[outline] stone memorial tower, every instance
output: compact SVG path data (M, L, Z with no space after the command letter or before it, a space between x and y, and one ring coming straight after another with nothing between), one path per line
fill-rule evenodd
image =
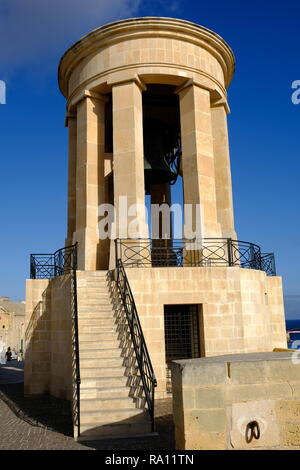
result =
M99 241L98 227L99 217L98 209L100 204L111 203L118 209L120 196L128 197L128 204L144 204L146 189L155 203L169 202L170 169L164 161L167 153L180 146L182 155L179 171L183 178L184 192L184 204L202 205L202 237L207 238L235 238L227 126L228 103L226 89L231 81L234 71L234 56L228 45L216 34L195 24L180 20L159 18L140 18L113 23L94 31L70 48L62 58L59 69L59 82L61 91L67 99L67 125L69 129L69 203L67 244L79 241L79 270L108 269L108 245ZM140 235L143 239L148 226L142 210L138 215L140 222ZM120 227L116 227L117 236Z
M138 413L144 405L153 414L153 391L157 380L156 397L162 397L171 392L170 363L175 359L272 350L286 345L281 277L276 277L273 253L264 254L255 243L239 241L235 231L227 124L228 105L227 90L234 74L235 62L232 50L219 35L199 25L179 19L147 17L123 20L100 27L82 38L65 53L59 65L59 87L67 101L66 124L69 134L68 226L66 247L47 259L32 254L31 279L27 284L28 350L27 393L49 390L54 395L63 394L74 401L74 389L80 407L80 437L144 432L148 426L144 414ZM31 321L43 291L45 301L44 318L52 329L48 337L47 373L37 376L32 365L39 361L32 346L39 324ZM158 213L157 232L153 237L154 212L147 218L147 204L164 204L168 209L182 182L183 232L181 238L173 236L181 223L167 212ZM68 338L69 355L77 359L63 371L53 371L51 364L57 364L65 346L59 345L58 338ZM73 372L81 378L80 397L72 385ZM63 315L65 322L62 332L59 320ZM60 330L60 336L53 333L53 328ZM77 248L77 265L73 254ZM76 337L71 341L69 331ZM113 218L108 217L112 207Z

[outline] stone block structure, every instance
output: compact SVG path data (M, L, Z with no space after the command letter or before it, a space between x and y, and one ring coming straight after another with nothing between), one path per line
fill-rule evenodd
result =
M227 121L227 89L233 77L235 62L232 50L220 36L202 26L178 19L149 17L123 20L100 27L80 40L65 53L59 65L59 87L67 101L66 125L69 133L68 223L66 247L52 255L31 255L31 279L27 281L27 321L33 328L28 330L28 348L25 378L27 393L41 393L46 390L56 395L70 397L77 407L76 436L84 437L147 432L152 429L142 407L147 408L153 425L153 390L156 385L156 396L163 397L170 392L170 363L176 359L265 351L286 346L281 278L276 277L273 254L262 254L259 246L237 240L234 221ZM159 217L158 236L153 236L154 218L146 216L146 198L153 204L172 206L172 185L181 183L184 209L183 236L179 241L174 235L175 223L168 213ZM45 289L49 303L36 322L35 318L42 293ZM107 223L107 238L102 236L106 213L112 205L114 209L113 224ZM164 223L171 219L169 234ZM197 230L197 213L200 221L200 236ZM53 366L62 359L66 365ZM189 224L188 207L192 210Z
M235 267L229 268L185 267L187 268L154 268L150 269L132 268L127 270L128 277L135 300L155 370L159 380L157 392L159 396L164 397L166 392L166 349L167 345L165 339L165 305L196 305L199 318L199 356L213 356L229 354L271 351L276 348L287 348L280 279L267 277L265 273Z
M270 353L231 355L174 362L172 371L174 419L175 423L176 447L181 450L242 449L260 448L264 449L289 448L300 449L300 375L299 354L290 352L274 352Z
M15 302L11 301L9 297L0 297L0 342L2 347L0 347L0 355L3 347L5 350L9 347L19 355L20 351L24 351L25 318L25 302Z
M25 395L34 395L50 394L60 399L72 400L73 381L72 344L71 290L70 274L52 279L38 279L33 282L27 280L26 293L26 313L27 325L25 338L26 342L25 369Z

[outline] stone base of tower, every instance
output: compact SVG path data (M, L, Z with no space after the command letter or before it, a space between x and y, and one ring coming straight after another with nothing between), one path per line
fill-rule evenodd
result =
M287 348L282 282L280 277L269 277L262 271L233 267L168 268L131 268L126 270L137 308L151 358L158 382L156 397L164 397L168 388L166 377L166 336L165 325L166 305L170 319L173 306L196 306L198 314L198 327L199 355L193 357L271 351L275 348ZM179 328L171 319L169 327ZM169 338L174 332L176 341L176 332L169 331ZM179 308L173 309L177 316Z
M116 306L115 284L108 271L77 271L78 355L80 379L79 394L76 385L76 359L74 325L72 318L72 279L70 273L50 279L27 280L26 289L26 330L24 390L26 396L37 396L47 394L70 401L73 412L73 433L76 440L93 440L108 437L117 437L147 435L153 431L152 424L145 397L143 393L139 371L133 355L133 349L125 317L120 310L120 303ZM78 414L81 423L78 427Z
M264 352L287 347L281 277L267 277L264 272L233 267L166 268L130 268L126 270L158 384L155 394L155 398L164 398L170 391L170 361L178 359L241 353ZM132 354L129 346L130 336L125 326L126 322L115 303L115 283L107 271L77 271L78 326L81 385L80 398L81 438L101 438L107 435L137 435L151 432L151 423L134 378L139 376L136 364L132 362ZM72 401L74 394L74 367L72 343L71 280L70 274L47 280L27 280L26 303L26 317L27 321L25 363L25 395L49 394ZM77 431L74 426L74 438Z

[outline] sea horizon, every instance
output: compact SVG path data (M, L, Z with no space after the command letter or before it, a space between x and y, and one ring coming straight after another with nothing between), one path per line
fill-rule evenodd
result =
M300 349L300 333L290 333L290 340L291 340L288 344L288 348ZM287 331L297 330L300 331L300 318L298 319L287 319L285 320L286 324L286 327ZM297 345L293 345L293 341L294 343L295 341L299 341L299 344Z

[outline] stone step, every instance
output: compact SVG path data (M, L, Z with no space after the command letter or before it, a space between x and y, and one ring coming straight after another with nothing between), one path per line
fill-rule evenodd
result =
M85 278L96 277L100 277L107 276L108 274L108 270L92 270L80 271L79 269L79 272L83 272Z
M84 295L105 294L110 294L107 284L103 282L95 284L93 281L93 284L85 288L86 290L81 293Z
M81 384L82 388L87 389L92 389L96 388L99 389L108 388L119 387L123 386L124 388L126 387L129 380L128 377L124 376L110 377L81 377Z
M80 355L82 351L96 350L94 349L97 349L102 350L119 348L120 346L120 342L121 341L116 338L112 339L106 339L98 340L96 339L92 341L93 340L82 340L80 334L79 341L79 345Z
M86 276L83 278L78 277L79 285L82 285L80 286L87 284L91 282L101 282L103 281L108 282L109 279L108 276L102 275L100 276Z
M129 397L130 389L124 385L120 387L95 388L80 388L80 397L82 398L97 399L112 398L116 398Z
M79 288L84 288L90 285L94 285L102 283L106 283L107 284L110 282L107 276L102 276L104 275L100 276L92 276L78 277L77 280L77 284Z
M93 358L94 360L102 358L106 359L107 358L119 358L121 353L120 348L111 348L101 349L95 348L97 349L90 349L80 350L80 361L83 359L89 359Z
M81 425L81 435L78 439L78 441L95 440L99 439L103 439L103 437L110 437L114 438L126 436L130 435L135 436L151 433L151 425L150 421L145 416L145 421L140 423L136 423L132 422L124 423L101 424L98 426L93 423L89 424Z
M78 294L78 298L79 300L84 302L86 300L92 299L96 301L96 300L101 301L103 298L105 301L109 300L110 302L111 298L111 294L106 290L105 292L104 290L102 291L97 290L93 291L89 290L90 291L83 291L85 292L80 291Z
M98 341L100 342L104 340L117 340L119 339L117 334L116 331L110 332L103 331L102 333L100 332L79 332L79 342L94 342ZM98 347L101 349L101 346Z
M98 299L96 295L94 298L94 294L92 295L88 294L90 295L79 297L78 300L79 304L80 302L83 306L98 305L111 305L111 299L109 295L103 296L105 295L99 296L99 298Z
M79 334L85 334L90 333L95 334L97 333L102 334L106 336L107 334L110 335L111 333L116 334L116 331L117 325L111 325L113 326L107 325L82 325L79 321Z
M89 277L85 277L84 283L82 283L81 287L87 286L87 287L92 284L93 285L98 283L99 284L104 283L108 284L109 282L109 280L107 276L87 276Z
M95 378L100 377L98 378L107 377L120 377L124 376L125 371L123 366L117 365L119 366L97 367L82 367L80 368L80 372L81 378Z
M112 303L102 304L94 304L86 305L85 303L81 302L78 306L78 315L80 315L83 313L92 313L96 312L99 313L104 312L109 313L109 312L113 313Z
M116 319L111 315L107 316L109 317L103 317L98 315L90 318L84 318L80 317L78 320L79 328L85 326L109 326L107 327L117 326Z
M111 293L108 288L106 284L102 283L97 286L93 287L79 287L77 290L77 295L78 297L82 297L86 296L93 295L99 296L104 294L111 295Z
M83 368L95 368L110 367L114 367L118 366L121 367L127 363L125 362L129 362L127 358L120 357L120 351L119 353L119 357L109 357L109 354L105 357L95 358L84 358L80 355L80 367Z
M102 425L115 423L119 421L131 420L132 422L139 423L146 421L146 415L147 411L135 408L127 408L123 409L113 409L109 410L89 411L81 411L81 425L89 424L93 424Z
M94 357L90 355L89 357L84 357L80 356L80 366L83 368L97 368L116 367L118 366L127 369L131 368L132 372L138 370L138 366L135 358L129 357L122 357L119 350L119 356L108 356L110 355L99 357Z
M100 410L102 411L109 410L116 410L129 409L131 408L135 410L136 406L132 398L128 397L124 397L96 398L97 399L91 398L83 398L81 395L80 404L80 408L81 412L88 411L96 412Z
M115 313L111 311L109 312L89 312L91 313L84 312L80 312L79 316L78 314L78 319L88 320L91 319L115 319L116 317Z
M95 279L97 278L93 279L88 279L84 280L81 282L79 281L78 287L78 291L80 292L85 290L88 289L97 289L103 287L104 287L107 289L109 284L107 280L105 278L101 278Z

